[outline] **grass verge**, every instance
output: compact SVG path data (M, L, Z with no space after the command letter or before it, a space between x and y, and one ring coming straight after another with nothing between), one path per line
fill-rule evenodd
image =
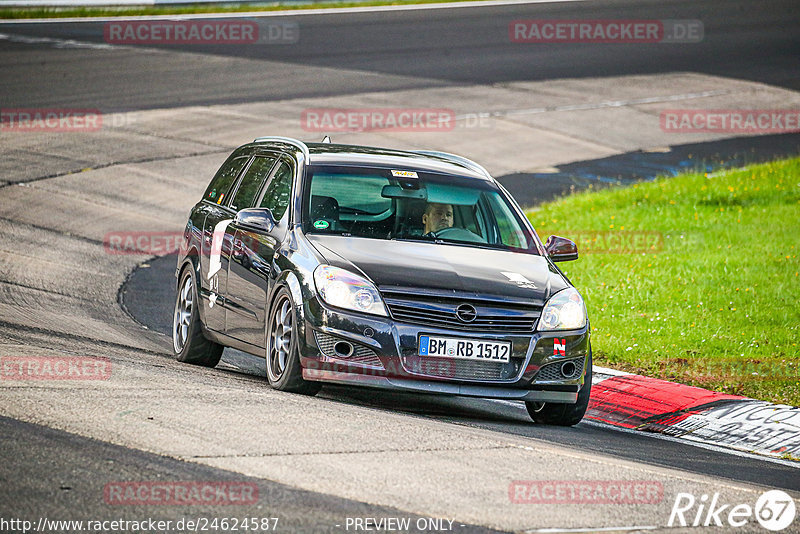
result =
M125 6L113 7L109 6L87 7L14 7L0 8L0 19L68 18L77 17L122 17L164 15L178 15L220 13L261 12L314 9L424 4L446 3L470 0L367 0L363 1L332 1L328 2L286 3L281 2L245 4L200 4L161 6Z
M588 251L577 261L559 265L584 296L590 316L595 363L645 375L774 402L800 406L800 306L797 301L800 289L800 158L709 174L689 174L618 188L575 194L527 212L541 238L554 234L577 239L579 251Z

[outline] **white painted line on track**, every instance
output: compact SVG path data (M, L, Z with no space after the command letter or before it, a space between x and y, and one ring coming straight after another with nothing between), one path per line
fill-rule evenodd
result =
M593 368L593 373L597 373L606 375L617 376L628 376L632 374L627 372L621 371L614 369L597 366L593 365L592 370Z
M671 102L732 94L732 90L714 90L700 92L640 98L636 99L606 101L594 103L565 105L561 106L542 107L479 113L476 115L498 118L538 114L552 112L575 111L582 111L632 106L637 105ZM456 120L462 120L475 117L475 112L470 114L456 116ZM606 370L620 373L622 372L608 369Z
M0 33L0 40L7 40L5 41L27 44L48 44L56 48L99 49L107 50L119 47L109 44L80 41L69 39L62 39L43 37L35 37L20 35Z
M432 4L371 6L338 8L299 9L295 10L224 13L183 14L163 15L104 17L85 17L22 19L0 19L0 24L29 24L70 23L124 21L169 20L188 20L211 19L269 17L321 15L385 12L485 7L497 7L518 5L575 2L584 2L588 0L475 0L477 1L448 2Z
M25 44L41 44L50 45L54 48L59 49L83 49L106 50L134 50L142 52L155 53L163 53L169 50L164 49L135 45L122 45L64 39L44 37L37 37L13 34L0 33L0 41L6 41Z

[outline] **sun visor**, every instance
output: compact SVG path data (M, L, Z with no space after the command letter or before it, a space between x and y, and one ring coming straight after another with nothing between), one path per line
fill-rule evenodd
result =
M427 190L427 201L430 203L439 203L459 205L475 205L478 201L481 190L456 186L445 184L428 182L425 186Z

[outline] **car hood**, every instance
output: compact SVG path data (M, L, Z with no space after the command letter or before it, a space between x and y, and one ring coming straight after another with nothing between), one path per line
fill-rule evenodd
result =
M553 294L569 286L563 276L542 256L465 246L445 244L359 238L331 235L312 234L307 237L329 264L365 275L379 287L399 287L429 290L439 293L456 293L539 301L540 306Z

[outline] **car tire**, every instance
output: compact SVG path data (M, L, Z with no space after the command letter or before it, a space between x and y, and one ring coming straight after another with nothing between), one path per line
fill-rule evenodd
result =
M526 408L530 416L536 423L541 424L564 426L573 426L581 421L587 409L589 401L592 384L592 357L590 352L587 358L586 371L584 385L579 392L576 403L573 404L525 401Z
M270 385L276 390L309 395L315 395L321 388L321 384L317 382L305 381L302 376L302 368L299 356L299 339L293 300L288 290L284 286L278 290L269 311L269 317L266 335L266 360L267 378Z
M188 265L182 272L180 278L173 317L173 349L177 360L186 363L214 368L220 360L224 347L221 345L209 340L204 336L199 314L199 300L194 270Z

